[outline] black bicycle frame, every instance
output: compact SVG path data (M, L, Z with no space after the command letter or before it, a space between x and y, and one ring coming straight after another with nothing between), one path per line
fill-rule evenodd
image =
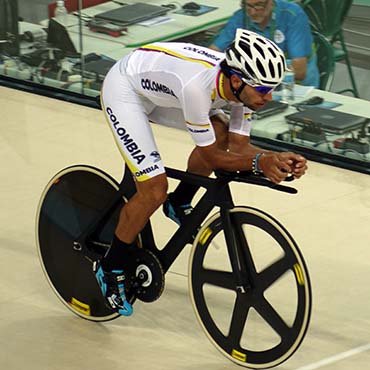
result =
M259 178L255 176L248 176L241 174L228 172L220 173L214 178L206 177L166 167L166 173L168 177L203 187L206 191L194 208L191 217L186 218L185 222L181 225L162 249L158 249L154 239L153 231L149 220L140 234L143 247L152 251L158 257L165 273L170 267L187 244L192 242L200 226L215 206L220 208L220 213L230 260L235 276L238 289L243 290L246 284L240 273L241 269L245 270L246 259L242 251L238 250L240 243L236 241L236 236L233 231L232 222L230 211L234 206L233 200L230 190L229 183L233 181L243 182L271 187L281 191L295 193L296 189L281 185L277 185L264 178ZM81 247L86 245L86 241L94 240L106 223L117 209L122 203L122 198L130 199L136 192L136 187L131 173L126 166L123 178L119 186L119 189L105 209L89 226L84 233L80 235L75 244Z

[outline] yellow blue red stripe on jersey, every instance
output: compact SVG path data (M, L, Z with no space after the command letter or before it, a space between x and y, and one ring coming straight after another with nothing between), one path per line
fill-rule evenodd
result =
M202 64L209 68L213 68L216 64L210 62L202 59L188 57L179 53L175 52L174 51L157 45L149 44L143 46L136 50L155 52L161 52L166 54L180 59L187 60L193 62Z
M252 113L250 112L246 112L248 113L244 113L244 119L251 120L252 116Z
M216 87L218 95L224 100L227 100L225 96L224 89L224 75L220 70L217 75L216 78Z
M207 128L211 126L209 123L201 124L193 123L186 121L186 124L190 126L198 127Z

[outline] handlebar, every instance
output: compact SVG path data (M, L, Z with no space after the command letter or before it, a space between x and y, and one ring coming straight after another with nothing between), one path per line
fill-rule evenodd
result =
M194 174L184 171L168 167L165 167L166 172L169 177L187 182L192 184L196 184L203 187L208 188L214 181L218 179L225 180L229 182L233 181L268 187L272 189L292 194L296 194L298 192L295 188L285 185L280 184L276 184L271 181L267 178L262 175L257 175L250 171L243 171L233 172L222 170L218 170L214 171L217 179ZM290 175L284 180L288 182L294 180L294 176Z
M215 175L220 178L224 178L230 181L242 182L271 188L271 189L280 191L292 194L298 193L298 190L290 186L279 184L274 183L270 180L264 176L260 174L255 174L251 171L243 171L233 172L221 170L215 171ZM293 175L288 175L285 181L290 182L295 179Z

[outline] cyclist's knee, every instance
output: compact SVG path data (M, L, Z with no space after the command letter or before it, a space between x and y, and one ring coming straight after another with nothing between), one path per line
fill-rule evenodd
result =
M151 189L150 196L152 202L159 206L166 200L167 195L167 191L168 187L166 186L155 186Z
M158 207L165 201L167 196L168 184L167 179L165 175L160 175L149 180L137 184L138 192L141 197L145 198L145 201L149 203Z

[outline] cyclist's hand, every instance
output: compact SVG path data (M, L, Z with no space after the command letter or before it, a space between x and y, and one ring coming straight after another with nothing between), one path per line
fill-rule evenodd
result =
M291 166L291 172L294 176L295 178L299 178L303 176L305 173L307 169L307 162L305 158L303 156L295 154L294 156L296 157L292 158L293 162Z
M267 152L259 158L259 162L258 163L265 176L273 182L275 183L279 183L284 180L289 174L293 174L298 177L302 176L305 170L305 159L291 152L284 152L280 153L272 152Z

